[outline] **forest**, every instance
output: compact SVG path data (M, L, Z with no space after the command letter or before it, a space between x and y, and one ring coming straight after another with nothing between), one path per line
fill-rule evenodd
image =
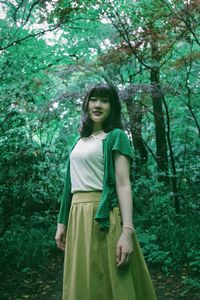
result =
M58 212L63 190L66 162L70 148L78 133L80 119L81 105L87 90L94 84L100 82L112 83L118 89L122 105L125 130L133 145L134 153L133 184L134 222L143 253L153 276L159 299L200 299L200 226L200 101L199 76L200 54L200 4L197 0L50 0L0 0L0 154L0 278L1 299L19 300L24 299L61 299L63 254L57 249L54 239Z

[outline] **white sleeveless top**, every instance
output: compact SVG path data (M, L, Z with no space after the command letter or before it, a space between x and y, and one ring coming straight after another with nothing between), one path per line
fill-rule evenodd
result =
M72 185L71 191L72 193L80 191L87 191L102 190L103 186L104 165L103 156L103 147L102 140L106 135L104 132L103 135L97 136L99 137L92 136L88 138L84 138L79 140L70 155L70 167L71 187Z

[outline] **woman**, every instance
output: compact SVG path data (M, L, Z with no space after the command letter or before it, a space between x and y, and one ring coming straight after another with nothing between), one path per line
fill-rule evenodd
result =
M130 141L122 129L120 100L114 87L106 84L98 84L91 89L86 96L83 105L83 111L80 135L73 146L67 166L67 172L64 191L59 214L57 231L55 237L58 248L65 251L63 290L63 300L155 300L156 296L153 287L136 235L132 219L133 212L130 176L130 167L133 159Z

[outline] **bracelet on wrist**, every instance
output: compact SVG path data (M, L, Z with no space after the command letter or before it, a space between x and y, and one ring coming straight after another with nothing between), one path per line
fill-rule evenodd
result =
M136 231L134 227L128 226L123 226L122 228L122 232L124 229L128 229L132 231L133 232L135 232Z

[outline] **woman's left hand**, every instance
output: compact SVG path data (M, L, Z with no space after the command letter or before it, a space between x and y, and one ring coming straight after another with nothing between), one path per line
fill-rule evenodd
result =
M123 266L127 264L128 264L131 254L132 256L133 250L133 232L129 229L124 228L122 232L117 244L117 257L116 255L117 263L117 267Z

